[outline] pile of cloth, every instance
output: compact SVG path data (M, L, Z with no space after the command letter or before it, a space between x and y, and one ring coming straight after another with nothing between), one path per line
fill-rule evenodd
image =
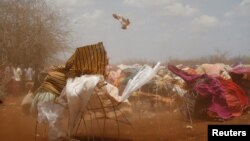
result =
M249 106L249 101L247 96L244 90L238 85L230 79L226 79L218 75L208 75L207 73L201 74L196 74L188 73L183 70L178 68L173 65L169 64L168 67L170 71L184 80L188 86L189 90L190 90L196 94L195 100L195 104L193 108L193 115L200 116L205 116L209 118L227 120L235 117L240 116L244 113Z

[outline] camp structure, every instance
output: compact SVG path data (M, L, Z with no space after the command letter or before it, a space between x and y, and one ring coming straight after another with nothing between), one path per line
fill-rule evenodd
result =
M121 109L123 104L127 105L129 96L135 91L152 79L156 74L161 63L157 63L153 68L147 65L145 65L129 80L122 93L114 86L106 81L108 60L107 54L102 42L99 43L77 48L73 55L69 58L64 66L54 68L50 70L39 88L32 94L29 93L23 100L22 104L27 108L30 103L32 111L36 113L37 117L36 134L38 127L38 123L44 123L48 125L48 136L49 140L54 140L62 138L70 138L74 135L78 134L80 128L84 128L88 130L86 126L81 126L89 120L96 120L95 122L102 133L103 136L105 131L105 126L100 126L105 124L107 119L113 120L117 125L117 131L119 136L119 124L122 123L129 125L130 123L124 115ZM66 131L63 127L63 120L68 116L68 125ZM104 123L104 124L100 124L97 120L101 119ZM69 114L65 116L65 111Z
M173 73L183 79L187 84L190 89L190 91L196 94L195 100L195 104L193 108L194 113L196 116L200 116L215 119L226 120L231 119L235 117L241 116L246 110L249 106L249 102L245 92L237 84L230 80L225 79L219 76L214 77L214 76L206 74L206 73L201 75L197 74L190 74L178 68L173 65L169 64L168 69ZM189 94L191 93L187 93L187 95Z

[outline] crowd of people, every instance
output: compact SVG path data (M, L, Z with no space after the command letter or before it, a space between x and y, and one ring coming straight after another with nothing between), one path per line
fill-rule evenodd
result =
M25 93L31 89L34 84L34 82L38 80L39 79L39 75L43 70L43 68L41 67L34 67L30 65L16 64L8 64L6 65L1 67L0 70L0 84L2 88L2 93L10 95L14 95L17 96L25 94Z

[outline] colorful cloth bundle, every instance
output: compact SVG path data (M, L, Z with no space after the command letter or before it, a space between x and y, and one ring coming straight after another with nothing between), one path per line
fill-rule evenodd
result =
M194 92L198 94L196 101L195 109L196 113L198 113L205 110L208 117L215 118L229 119L236 116L240 116L243 112L249 105L248 99L244 91L236 84L232 81L230 80L226 80L220 77L216 77L210 76L206 74L200 75L194 75L188 74L182 70L172 65L168 65L168 69L186 81L189 86Z

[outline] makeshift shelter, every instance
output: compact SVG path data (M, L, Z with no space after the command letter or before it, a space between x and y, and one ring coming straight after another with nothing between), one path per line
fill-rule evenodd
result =
M75 120L79 117L78 113L73 110L79 110L86 106L94 89L98 83L104 81L100 78L106 76L106 67L108 64L108 60L106 52L102 42L77 48L74 54L67 61L65 66L56 67L49 71L47 75L39 88L35 92L35 96L32 102L32 109L38 112L37 122L42 123L49 123L49 135L52 135L48 138L52 139L67 135L65 134L60 127L60 120L62 116L62 112L65 108L61 106L65 104L69 107L70 116L69 123L70 133L75 125ZM74 94L70 91L74 85L79 89ZM60 95L63 91L67 91L64 95ZM83 97L85 99L79 99L79 97ZM27 100L31 100L28 98L23 98ZM80 95L77 98L75 95ZM61 132L56 133L57 130ZM31 94L26 96L32 96ZM83 85L87 85L86 87ZM83 94L85 96L81 96ZM67 99L65 102L65 98ZM52 115L49 113L53 113ZM25 102L22 103L25 104Z
M48 72L48 74L41 85L36 92L33 101L31 94L27 94L30 98L25 97L22 103L23 105L27 105L31 100L33 109L37 110L37 121L40 123L45 123L49 125L48 133L49 135L49 140L53 140L67 136L70 138L76 126L85 116L88 110L92 112L96 109L101 109L104 113L104 119L108 118L105 108L111 108L115 114L116 122L118 123L116 107L120 104L127 101L128 97L135 91L154 77L159 69L160 63L158 63L152 68L145 64L128 82L121 96L118 89L105 81L106 75L106 67L108 64L107 54L101 41L99 43L82 47L76 49L75 53L71 56L64 67L57 67ZM66 106L69 111L69 115L68 133L61 129L61 121L63 117L63 111L66 110ZM99 100L101 107L94 107L89 108L88 104L94 94ZM107 101L112 101L108 107L104 106Z
M192 90L194 92L198 95L196 100L194 113L197 114L203 113L204 114L211 118L229 119L238 116L240 116L249 105L249 103L247 97L242 89L236 84L230 80L226 80L220 77L216 77L210 76L206 74L200 75L189 74L182 70L174 66L169 64L168 67L169 70L180 77L184 80L185 80L188 85Z
M57 96L59 96L61 93L66 84L66 80L69 78L73 78L79 76L87 74L94 74L106 76L106 67L108 64L108 60L106 52L102 42L98 42L100 43L85 46L77 48L74 54L70 57L66 63L65 67L57 67L49 71L43 82L37 91L47 91Z

